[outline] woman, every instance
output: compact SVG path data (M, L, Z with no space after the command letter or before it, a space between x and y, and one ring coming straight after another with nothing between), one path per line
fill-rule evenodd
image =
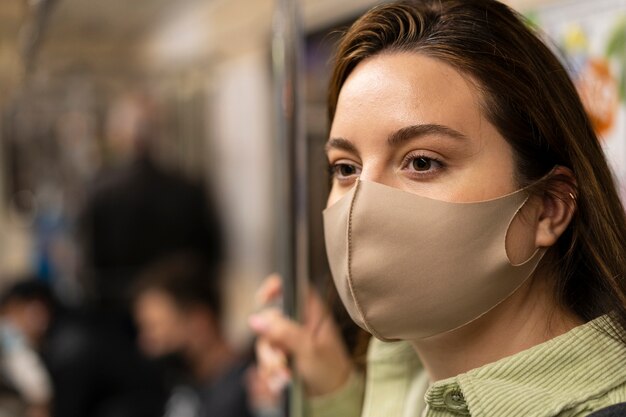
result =
M313 415L356 416L582 416L626 400L626 340L625 219L607 163L578 96L561 63L511 9L492 0L426 0L386 4L370 10L349 29L339 45L329 93L330 137L326 148L333 175L332 187L324 217L328 256L337 289L354 322L381 340L370 343L366 386L339 342L334 325L325 319L318 300L312 294L305 325L299 326L270 309L252 317L249 323L260 336L259 353L266 374L276 382L289 378L281 355L292 355L309 395ZM280 290L273 280L262 290L262 300L271 299Z

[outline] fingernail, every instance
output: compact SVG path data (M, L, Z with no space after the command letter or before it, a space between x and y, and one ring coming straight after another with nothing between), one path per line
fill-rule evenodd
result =
M256 314L249 316L248 322L250 326L254 331L259 332L264 332L269 326L269 325L265 318L257 314Z

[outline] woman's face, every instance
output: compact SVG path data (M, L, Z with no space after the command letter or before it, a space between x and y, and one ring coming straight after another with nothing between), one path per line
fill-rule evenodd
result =
M357 178L383 184L426 197L451 202L471 202L495 198L517 190L513 152L511 147L482 113L480 93L470 80L445 63L416 53L398 52L381 54L362 61L347 78L340 92L335 115L326 149L333 176L328 205L332 205L352 188ZM509 231L516 239L507 239L507 250L512 261L525 260L535 249L534 227L519 219L527 216L517 216ZM533 204L524 205L525 212Z
M445 63L416 53L398 52L377 55L361 62L348 77L340 92L335 115L326 149L333 176L332 187L328 202L330 206L349 191L357 177L435 199L453 202L479 201L504 195L517 189L514 178L514 163L512 149L496 129L482 114L480 94L470 80Z

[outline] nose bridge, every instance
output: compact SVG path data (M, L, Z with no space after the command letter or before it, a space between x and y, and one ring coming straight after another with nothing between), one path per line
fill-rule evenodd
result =
M380 158L371 158L363 161L362 172L361 170L360 179L362 180L384 184L386 184L389 180L390 175L387 171L389 168L385 162L385 161Z

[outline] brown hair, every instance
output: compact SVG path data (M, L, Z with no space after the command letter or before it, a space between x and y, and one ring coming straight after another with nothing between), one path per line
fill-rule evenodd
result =
M575 182L569 184L575 195L576 213L568 229L544 257L559 279L555 283L557 300L587 321L608 313L615 314L615 330L625 341L623 331L626 327L626 249L623 242L626 237L626 224L624 212L602 150L575 88L562 64L517 13L505 5L493 0L425 0L395 2L373 8L352 25L339 43L329 90L328 111L332 123L340 90L352 70L364 59L385 52L416 52L445 62L473 80L483 97L483 113L514 149L518 185L525 186L547 175L556 164L569 168L574 174ZM558 189L549 185L555 181L567 181L567 178L553 178L544 187L535 189L535 193L549 193L573 201L569 196L558 195Z
M217 317L221 317L222 307L220 292L220 277L216 268L211 268L201 255L192 251L182 251L169 254L149 266L139 274L131 294L135 300L145 293L154 290L167 294L177 306L183 309L191 307L203 306L209 309Z

